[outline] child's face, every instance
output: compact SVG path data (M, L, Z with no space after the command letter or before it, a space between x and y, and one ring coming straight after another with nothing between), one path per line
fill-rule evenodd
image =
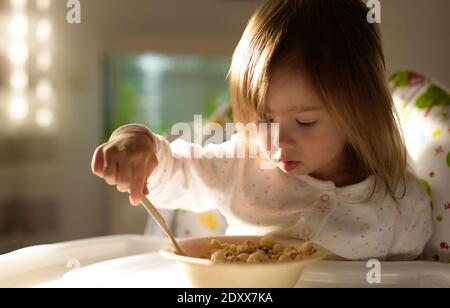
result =
M266 116L269 121L279 123L280 132L279 141L279 151L278 155L280 160L277 164L284 172L295 175L302 175L309 174L319 179L327 180L336 176L341 170L345 160L344 147L346 140L345 134L340 130L331 116L324 107L323 103L305 77L298 71L294 72L287 67L281 66L273 71L270 81L266 103Z

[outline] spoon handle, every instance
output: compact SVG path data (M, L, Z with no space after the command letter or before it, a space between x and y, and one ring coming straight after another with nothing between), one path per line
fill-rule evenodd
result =
M180 247L175 239L174 235L170 229L167 225L164 219L160 214L158 211L150 201L145 197L143 197L141 201L141 202L144 207L148 212L156 221L170 239L172 242L178 254L182 255L186 255L184 251Z

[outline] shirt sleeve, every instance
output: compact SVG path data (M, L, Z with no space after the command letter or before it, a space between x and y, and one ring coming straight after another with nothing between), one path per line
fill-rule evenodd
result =
M237 178L239 160L232 158L238 146L243 146L243 139L238 135L232 136L231 140L221 144L209 144L204 147L178 139L170 143L163 137L153 133L143 125L135 124L130 124L121 127L112 134L111 139L123 133L132 131L145 133L152 137L155 142L158 166L148 179L147 184L150 194L146 197L153 202L157 207L167 209L182 209L194 212L202 212L219 208L224 202L231 191Z
M392 241L390 247L389 260L411 260L417 258L422 252L432 234L432 212L430 199L425 190L415 176L408 174L405 178L406 193L403 199L400 199L400 204L397 209L398 213L394 226L394 231Z

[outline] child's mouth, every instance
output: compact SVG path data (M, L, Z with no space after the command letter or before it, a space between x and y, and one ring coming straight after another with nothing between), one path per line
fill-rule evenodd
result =
M280 160L279 163L280 168L287 172L290 172L297 168L300 163L299 161L290 161Z

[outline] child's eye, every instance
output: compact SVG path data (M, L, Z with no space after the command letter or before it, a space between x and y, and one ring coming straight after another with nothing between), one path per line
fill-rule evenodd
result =
M303 122L296 120L297 123L302 127L312 127L316 122L317 121L309 122Z

